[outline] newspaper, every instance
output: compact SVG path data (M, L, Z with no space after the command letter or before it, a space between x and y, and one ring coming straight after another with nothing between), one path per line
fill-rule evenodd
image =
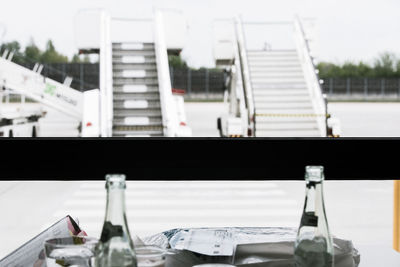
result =
M69 216L68 216L60 220L44 231L17 249L0 261L0 267L44 267L46 266L45 262L44 245L45 240L52 238L63 237L80 234L82 235L86 235L86 232L81 231L77 223Z
M298 231L294 228L257 228L231 227L227 228L207 228L185 229L175 229L158 234L142 240L147 244L157 245L169 250L166 263L166 267L190 267L197 264L212 263L221 263L244 267L293 267L294 263L294 242ZM353 242L333 237L335 267L357 267L360 262L360 256L357 250L353 246Z

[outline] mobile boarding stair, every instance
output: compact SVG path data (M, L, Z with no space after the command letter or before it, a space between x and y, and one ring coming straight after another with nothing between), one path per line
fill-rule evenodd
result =
M222 119L219 124L222 135L227 136L285 137L314 137L339 136L340 132L338 121L330 118L327 109L326 99L322 92L320 82L300 18L296 17L293 23L295 47L294 49L276 50L269 49L259 50L253 50L247 49L245 40L243 22L238 18L233 22L234 28L232 42L233 52L232 69L239 70L232 72L230 92L231 97L230 102L231 109L224 123ZM227 62L228 55L223 55L217 50L216 57L217 62ZM236 100L231 99L233 94ZM234 75L239 72L240 76ZM231 110L236 110L235 114ZM216 43L217 48L220 44Z
M184 35L182 27L182 15L176 12L168 17L168 12L155 11L154 19L111 18L105 11L91 10L85 10L78 14L78 26L77 31L79 38L79 48L82 53L90 53L94 51L100 55L100 86L106 100L101 103L102 120L102 136L129 137L191 136L191 130L186 123L182 96L173 95L169 70L168 55L169 50L182 50L183 45L181 39ZM152 36L145 38L138 37L135 27L138 23L150 28ZM84 26L92 24L96 22L99 28L99 35L88 36ZM178 35L169 36L178 31ZM168 33L169 28L174 30Z
M79 136L86 137L98 137L100 133L98 106L99 108L99 89L89 90L83 93L70 87L72 79L68 77L63 84L43 76L41 73L43 66L38 64L31 70L12 62L13 53L5 50L0 60L0 80L1 96L9 94L17 94L31 99L39 103L56 110L61 113L78 122L75 137ZM0 103L0 118L2 123L0 131L0 135L10 137L14 136L27 137L43 136L38 128L38 120L45 118L45 114L41 108L25 108L23 104L10 112L10 107ZM68 133L60 133L64 136L68 136ZM30 125L35 128L27 129Z

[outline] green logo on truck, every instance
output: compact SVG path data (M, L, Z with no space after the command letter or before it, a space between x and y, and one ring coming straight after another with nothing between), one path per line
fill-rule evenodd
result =
M52 96L54 96L56 88L56 87L57 86L53 85L46 83L46 87L44 92Z

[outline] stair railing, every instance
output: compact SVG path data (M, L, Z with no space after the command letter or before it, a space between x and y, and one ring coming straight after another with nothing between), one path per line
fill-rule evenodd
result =
M237 42L238 57L240 64L240 68L243 87L244 93L244 99L247 112L248 132L247 136L255 136L256 125L255 124L255 107L254 102L253 91L250 76L250 72L248 62L246 46L244 34L243 23L240 17L235 18L235 30Z
M100 79L99 83L100 87L100 112L101 137L112 137L113 115L113 81L112 58L112 53L111 28L110 30L111 19L110 15L106 11L101 11L101 15L100 52L100 64L99 68L100 74Z
M317 70L313 58L311 54L309 45L300 18L296 15L294 23L294 35L297 49L299 57L305 77L307 85L312 101L314 111L316 115L318 126L322 137L327 137L327 119L326 121L327 112L319 77L318 78Z
M169 65L168 60L167 47L165 39L165 35L164 26L163 16L160 10L155 10L155 26L154 36L156 57L158 77L159 90L160 94L160 101L162 113L162 117L164 128L164 136L172 137L177 135L177 131L178 123L177 112L172 93Z

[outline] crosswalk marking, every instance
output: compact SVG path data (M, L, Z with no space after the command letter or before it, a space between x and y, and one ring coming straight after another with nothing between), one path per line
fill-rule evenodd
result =
M169 182L155 181L127 181L126 198L127 219L131 232L141 237L147 236L174 228L215 227L254 227L269 226L273 227L282 226L296 227L298 222L301 211L298 207L298 203L293 199L274 182L244 181L207 181L202 182L182 181ZM105 182L88 182L80 183L78 190L73 193L53 215L53 221L68 215L78 218L81 228L91 236L99 237L105 214L106 198Z

